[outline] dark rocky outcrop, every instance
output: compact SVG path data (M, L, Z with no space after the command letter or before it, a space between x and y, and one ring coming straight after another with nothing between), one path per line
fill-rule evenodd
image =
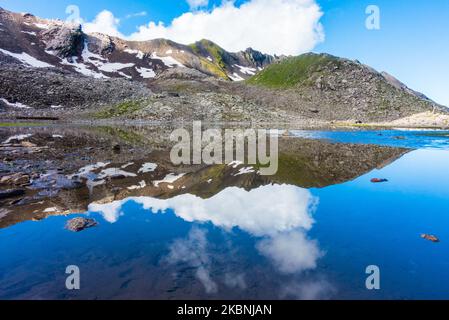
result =
M255 50L251 48L248 48L244 51L240 52L236 54L244 59L241 59L245 61L250 61L252 64L258 68L263 68L271 64L277 60L279 58L269 55L265 54L259 51Z
M79 56L83 50L85 38L80 25L70 24L65 24L58 26L53 26L43 32L42 33L42 38L46 45L46 50L56 51L58 57L62 58L66 58L74 56Z

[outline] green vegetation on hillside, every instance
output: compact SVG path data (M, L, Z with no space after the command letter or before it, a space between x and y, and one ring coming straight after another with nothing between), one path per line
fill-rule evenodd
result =
M35 122L0 122L0 127L25 127L40 126L44 126L48 125L48 123L42 122L43 123Z
M202 55L209 55L213 61L201 58L202 67L211 73L225 79L229 79L226 73L226 64L223 59L226 52L220 47L214 43L208 40L202 40L190 45L189 46L195 54Z
M226 66L225 62L223 61L223 57L225 53L224 49L223 49L214 43L210 41L204 39L200 41L190 45L190 47L194 52L198 54L206 52L213 58L214 62L216 62L220 68L224 69Z
M216 63L210 62L210 61L203 58L200 58L201 63L201 67L208 72L213 75L215 75L223 79L228 80L229 78L225 71L220 67L215 64Z
M139 134L137 130L127 129L129 128L123 128L108 126L100 126L95 129L100 132L105 133L115 138L118 138L123 141L134 145L143 145L146 139L143 135Z
M142 101L127 101L118 104L112 107L107 108L96 113L95 113L94 117L98 119L105 119L122 116L130 114L141 109L142 107Z
M286 88L295 86L297 84L308 80L313 73L317 72L321 72L321 67L330 63L338 63L338 59L329 55L323 54L313 54L309 53L295 57L286 58L278 63L272 64L259 73L247 80L247 83L256 85L260 85L275 88Z

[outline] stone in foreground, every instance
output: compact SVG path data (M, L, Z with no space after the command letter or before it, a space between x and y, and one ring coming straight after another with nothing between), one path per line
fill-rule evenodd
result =
M441 242L440 241L436 236L427 234L423 234L422 233L421 238L434 242L435 243Z

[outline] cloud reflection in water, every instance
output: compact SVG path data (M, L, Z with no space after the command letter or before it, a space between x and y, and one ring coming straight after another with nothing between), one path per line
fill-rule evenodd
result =
M123 215L122 206L126 201L134 201L155 214L165 213L169 209L173 210L174 214L187 222L204 223L208 222L227 231L238 228L259 239L256 245L258 252L269 259L278 272L285 274L296 274L308 270L315 269L317 261L323 254L318 245L317 241L308 239L307 231L311 229L314 222L312 215L318 202L309 190L289 185L267 185L248 191L235 187L228 188L208 199L204 199L190 194L181 195L165 200L148 197L135 197L107 204L92 204L88 207L90 212L99 212L109 223L115 223ZM170 246L166 261L176 264L182 262L188 264L196 269L196 276L208 293L217 293L217 284L211 279L207 249L207 242L206 231L194 226L186 238L175 240ZM228 286L242 288L246 287L243 275L236 281L228 276L226 281Z

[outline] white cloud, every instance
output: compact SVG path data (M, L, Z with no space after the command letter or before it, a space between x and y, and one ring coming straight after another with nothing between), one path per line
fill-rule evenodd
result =
M320 250L316 241L307 239L304 231L299 230L286 233L282 233L263 240L257 244L257 249L265 256L272 260L274 264L280 272L288 274L299 273L303 271L316 268L316 262L323 254Z
M145 26L141 26L138 31L129 37L134 40L147 40L157 38L167 38L181 43L188 44L204 38L215 42L230 51L238 51L250 47L272 54L297 54L312 50L324 37L322 27L319 21L322 15L319 7L314 0L252 0L238 7L231 1L226 1L220 6L209 12L203 11L185 13L172 21L170 25L166 26L164 24L151 22Z
M133 13L126 15L127 20L128 19L136 17L140 17L147 16L147 12L145 11L140 11L142 12Z
M106 204L89 204L89 212L99 212L108 222L115 223L122 214L122 205L128 201L133 201L142 205L143 209L149 209L156 214L161 214L172 208L175 215L188 222L205 223L209 222L228 231L235 227L261 238L257 244L257 250L271 261L279 272L287 274L299 273L306 270L315 269L317 260L324 254L320 251L317 241L307 239L306 232L312 228L314 222L312 214L318 201L309 190L289 185L267 185L248 191L235 187L227 188L209 199L205 199L189 194L185 194L169 199L158 199L150 197L135 197ZM171 255L174 260L180 260L193 259L197 265L198 271L197 277L202 279L206 288L213 292L213 285L209 286L208 275L207 270L202 270L207 264L206 255L199 253L204 251L205 244L204 237L196 231L190 235L188 242L177 242ZM195 251L199 254L192 257L191 248L193 243L198 247Z
M123 203L119 201L115 201L117 202L113 202L106 204L101 205L99 204L95 204L91 205L89 208L92 206L93 210L91 211L101 210L101 213L103 217L106 221L110 223L116 223L120 216L123 216L123 212L122 209Z
M101 33L116 37L125 38L125 36L118 31L118 28L120 23L120 19L114 17L114 16L111 12L107 10L102 10L96 17L93 22L88 22L83 24L83 30L87 33Z
M245 275L244 274L240 274L226 273L224 279L224 284L230 288L244 290L246 290L247 286L245 279Z
M176 215L189 222L211 222L215 225L227 229L237 227L256 236L275 235L280 232L290 231L299 228L306 230L310 230L314 222L311 213L312 207L317 201L308 190L289 185L267 185L248 191L235 187L228 188L208 199L203 199L194 195L186 194L165 200L148 197L131 198L106 204L91 204L88 209L92 212L101 212L109 222L114 222L120 217L122 204L130 200L140 203L146 209L150 209L154 212L163 212L170 208L174 210Z
M185 13L176 18L167 25L161 22L152 21L145 25L139 26L138 31L125 38L132 40L138 40L142 41L160 38L164 38L185 44L190 44L202 39L208 39L215 42L228 51L239 51L250 47L271 54L279 54L296 55L312 50L316 45L324 40L324 32L320 20L322 12L315 0L250 0L239 6L235 5L234 1L225 1L219 6L209 11L201 10ZM106 33L115 36L121 36L118 30L119 20L115 18L110 11L102 11L93 22L84 24L86 30ZM207 2L203 0L188 0L191 4L196 5Z
M328 281L321 279L311 281L310 280L298 283L293 282L284 286L281 292L281 299L288 299L311 300L321 300L329 298L333 294L335 293L335 289Z
M193 8L193 10L198 8L207 6L209 2L208 0L187 0L187 2L189 5L192 10Z

